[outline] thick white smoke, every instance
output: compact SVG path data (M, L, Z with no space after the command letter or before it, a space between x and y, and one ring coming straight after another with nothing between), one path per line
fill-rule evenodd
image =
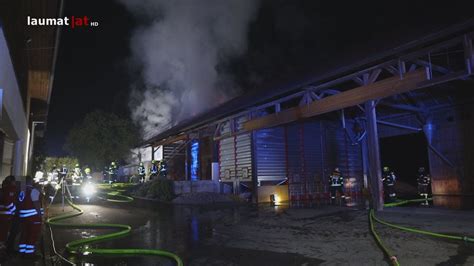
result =
M252 0L118 0L123 4L145 24L135 31L131 39L132 55L133 59L142 69L142 76L144 87L136 89L132 94L131 106L133 119L139 122L142 127L145 138L167 129L181 121L224 102L235 95L237 90L228 73L221 73L217 71L216 66L225 59L241 55L247 48L247 32L249 24L256 14L258 1Z

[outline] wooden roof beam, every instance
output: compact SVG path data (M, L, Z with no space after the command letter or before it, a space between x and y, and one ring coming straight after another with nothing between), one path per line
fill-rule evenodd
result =
M368 85L362 86L327 97L304 106L295 107L284 110L278 113L274 113L266 116L250 120L244 123L244 129L249 131L263 128L267 128L289 123L302 119L312 117L337 110L361 104L370 100L385 98L394 95L417 89L419 83L423 81L427 80L426 71L422 69L406 74L401 80L398 76L379 81Z

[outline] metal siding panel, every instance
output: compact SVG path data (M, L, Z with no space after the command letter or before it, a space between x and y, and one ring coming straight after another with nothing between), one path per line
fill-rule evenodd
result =
M250 181L252 178L252 167L251 134L242 134L234 137L230 137L219 140L219 150L220 172L220 178L224 181L231 181L237 177L242 181ZM242 116L236 119L235 124L237 131L243 127L243 122L248 121L247 117ZM225 122L221 127L221 134L230 133L231 129L229 122ZM227 170L230 174L228 179L224 178ZM244 174L246 168L248 177L244 178Z
M327 150L325 154L329 157L326 163L327 175L336 167L339 167L343 175L346 179L350 178L354 178L357 180L356 185L353 189L358 192L362 188L363 180L363 169L361 151L361 145L352 145L346 136L344 129L336 122L326 122L326 148ZM350 122L346 122L347 127L351 129L352 125Z
M284 129L280 127L275 128L265 129L256 131L256 154L257 172L258 180L263 181L278 181L286 178L286 167L285 160L286 162L285 146Z
M298 133L299 131L299 125L291 125L287 127L287 136L286 140L287 140L288 173L290 179L295 175L301 175L302 171L301 172L302 166L300 151L300 138Z
M252 178L252 163L251 140L251 134L243 134L239 135L235 138L236 152L237 157L236 160L236 172L237 177L244 181L250 181ZM247 176L245 179L243 176L243 172L245 168L247 171Z

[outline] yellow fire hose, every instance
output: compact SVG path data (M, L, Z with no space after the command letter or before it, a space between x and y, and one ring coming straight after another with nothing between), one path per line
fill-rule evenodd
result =
M414 228L399 225L387 222L375 216L375 213L373 209L370 209L369 214L369 219L370 229L377 243L382 250L385 256L389 258L392 264L392 265L396 266L400 265L396 256L391 253L383 243L380 237L377 233L375 229L375 225L374 221L387 226L408 232L422 234L440 238L444 238L448 239L465 241L474 243L474 238L466 236L461 236L442 234ZM429 198L430 199L418 199L398 201L393 203L384 204L384 207L390 207L406 205L406 204L418 202L423 202L427 200L431 201L433 199Z
M122 224L101 224L97 223L91 224L73 224L61 222L60 221L81 215L85 212L81 208L74 204L70 199L66 198L68 204L78 212L60 215L48 218L46 224L52 227L71 228L94 229L118 229L119 231L103 235L82 239L72 241L66 244L66 249L70 254L85 255L110 255L133 256L160 256L169 258L175 261L178 266L182 266L183 263L180 257L173 253L156 249L114 249L92 248L88 245L123 237L129 234L131 230L131 226ZM120 194L127 185L128 184L114 184L113 186L107 185L99 185L99 189L106 190L106 200L114 202L129 202L133 201L133 198ZM111 199L108 197L114 197Z

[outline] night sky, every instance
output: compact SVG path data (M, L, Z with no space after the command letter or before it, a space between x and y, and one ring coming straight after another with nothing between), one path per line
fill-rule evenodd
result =
M461 1L451 1L449 5L432 1L399 1L388 4L384 2L334 1L296 1L268 0L262 2L256 19L250 26L248 31L249 45L247 53L242 57L229 60L220 66L235 75L243 93L253 89L267 89L282 82L295 81L315 73L325 72L337 67L402 44L452 24L463 21L474 15ZM86 15L100 23L98 28L72 29L67 28L62 30L49 116L46 143L47 155L67 155L62 149L68 131L89 112L95 109L100 109L128 116L128 97L130 86L138 70L132 69L128 61L130 56L130 36L139 23L122 5L115 1L65 1L65 16L82 16Z

